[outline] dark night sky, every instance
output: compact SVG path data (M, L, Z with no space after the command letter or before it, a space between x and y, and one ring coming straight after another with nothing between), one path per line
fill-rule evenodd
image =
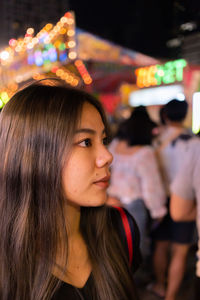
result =
M199 0L134 0L100 0L102 1L86 0L82 1L78 0L70 0L69 3L70 9L75 10L77 26L90 32L112 41L125 47L159 58L168 58L180 56L180 49L170 49L166 46L166 42L170 39L180 35L180 25L185 22L200 19L200 4Z

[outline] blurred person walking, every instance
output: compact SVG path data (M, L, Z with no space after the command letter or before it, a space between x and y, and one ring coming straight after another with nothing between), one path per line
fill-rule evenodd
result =
M151 217L155 220L160 220L167 212L166 205L166 197L159 172L158 166L152 143L153 135L152 131L155 125L151 119L150 119L145 107L136 107L129 119L125 121L120 125L116 136L113 140L109 148L114 157L114 160L111 169L111 181L108 190L110 204L119 204L119 202L134 216L139 228L141 236L141 251L145 259L150 255L150 242L147 224L149 218L148 213L150 212Z
M197 258L196 267L195 290L195 300L199 300L200 294L200 181L199 177L200 163L200 141L194 142L188 153L186 158L175 179L172 184L171 188L172 194L170 202L170 210L172 218L176 221L187 221L196 220L197 227L198 233L198 243Z
M155 246L153 258L153 263L155 275L155 282L148 285L148 289L160 296L165 297L165 300L175 300L178 291L184 275L187 255L191 244L195 242L194 236L195 228L195 222L174 222L168 213L158 227L153 231L152 236L155 241ZM196 139L189 130L183 126L183 122L186 116L188 105L186 101L180 101L173 99L165 105L162 111L162 117L164 117L165 127L161 135L157 148L157 152L159 160L161 171L165 185L166 190L169 200L170 194L170 185L175 177L183 162L192 140ZM170 261L168 261L169 252L170 250Z

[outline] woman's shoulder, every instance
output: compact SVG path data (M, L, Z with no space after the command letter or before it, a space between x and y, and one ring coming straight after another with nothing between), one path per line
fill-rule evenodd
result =
M108 206L108 208L107 209L112 222L117 222L121 224L121 223L123 219L122 215L123 216L126 217L129 223L132 224L137 227L137 225L133 217L125 208L117 206Z
M137 239L137 245L139 242L139 238L140 238L139 234L139 230L136 222L132 215L124 208L122 207L118 207L114 206L116 207L110 207L109 210L110 218L113 225L115 225L116 230L119 229L123 230L122 231L122 234L126 239L130 237L126 236L130 234L133 242L135 242Z
M136 222L132 215L125 209L121 207L108 207L108 211L110 219L111 224L115 231L119 236L119 237L122 242L126 252L128 256L129 261L132 267L133 271L137 270L141 262L140 243L140 236L138 227Z

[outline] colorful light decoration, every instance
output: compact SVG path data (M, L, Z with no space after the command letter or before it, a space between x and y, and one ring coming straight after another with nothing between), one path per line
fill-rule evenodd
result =
M0 84L0 87L7 86L10 84L17 84L27 80L32 77L37 80L45 77L44 73L49 72L53 72L57 76L61 78L71 85L76 87L80 82L80 78L73 73L63 68L64 73L58 73L61 75L57 75L57 71L62 69L61 65L73 60L74 62L77 57L75 34L75 23L74 14L68 11L57 23L54 27L51 23L46 24L34 37L34 28L28 28L25 34L24 38L12 39L9 42L9 47L5 48L0 54L0 68L4 69L4 78L8 78L7 82ZM87 71L82 76L84 83L89 84L92 80ZM1 97L0 100L4 103ZM24 63L26 60L27 64ZM7 94L10 96L9 92Z
M53 72L55 73L57 77L61 78L63 80L68 84L69 84L74 87L78 85L80 81L79 77L77 76L73 73L66 69L60 68L53 68L52 71Z
M22 53L27 50L28 51L34 48L38 44L42 45L45 44L50 44L51 41L57 37L55 36L63 35L67 35L69 40L71 43L69 47L69 53L73 50L72 54L68 56L65 55L65 60L67 56L70 60L75 59L77 55L75 49L70 49L75 47L76 45L74 38L75 32L75 24L74 17L73 13L69 12L67 12L59 21L54 27L51 23L46 24L37 34L34 38L33 36L34 32L34 28L28 28L25 35L23 39L19 38L18 40L12 39L9 42L10 47L18 54ZM2 54L3 59L1 59L5 62L8 60L8 56L4 50ZM64 42L60 42L62 43L62 49L59 50L63 52L66 48L66 47ZM63 60L63 55L62 57L62 62ZM4 63L3 63L4 66L6 64Z
M51 47L48 51L48 55L49 59L51 62L55 62L57 59L57 54L56 49L52 48Z
M92 83L92 79L87 70L82 60L76 60L75 63L75 65L81 76L84 82L84 83L88 85Z
M45 75L39 73L35 73L33 76L33 79L38 80L45 79L46 78Z
M31 51L27 58L27 61L29 65L37 64L35 65L40 66L41 66L49 62L55 62L57 59L57 52L55 46L51 44L46 44L44 47L44 48L41 52L40 48L38 49L34 52Z
M151 86L155 86L163 84L169 84L173 83L177 81L182 81L183 79L183 72L184 66L185 68L187 64L186 60L182 59L172 61L168 62L163 65L156 65L148 67L139 68L135 70L136 78L137 76L137 81L136 83L139 88L143 88Z
M68 57L70 60L75 60L77 57L76 47L75 36L75 18L73 13L69 12L68 11L65 15L66 21L69 26L69 31L68 29L67 35L69 40L68 42L68 46L69 50Z
M67 61L67 58L71 60L75 59L77 55L74 49L71 52L70 49L75 47L76 45L75 41L70 38L71 43L68 48L69 50L67 55L67 50L66 43L62 39L62 35L73 29L75 34L74 27L74 21L69 21L70 18L73 19L73 15L70 13L60 19L54 27L49 23L38 33L36 37L40 46L39 46L41 53L35 53L39 50L34 50L34 54L30 52L27 60L29 64L35 64L39 67L46 65L50 62L60 61L61 62ZM35 45L32 40L26 47L31 50L35 49ZM49 49L49 45L51 45L51 49ZM53 44L50 42L54 40ZM69 41L69 36L68 39Z

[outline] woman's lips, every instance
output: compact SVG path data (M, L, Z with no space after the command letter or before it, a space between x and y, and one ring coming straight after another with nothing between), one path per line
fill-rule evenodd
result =
M97 181L99 182L95 182L94 184L102 188L108 188L109 184L109 181Z
M94 184L100 187L106 189L104 188L108 188L110 179L110 176L106 176L102 178L97 181L94 182Z

